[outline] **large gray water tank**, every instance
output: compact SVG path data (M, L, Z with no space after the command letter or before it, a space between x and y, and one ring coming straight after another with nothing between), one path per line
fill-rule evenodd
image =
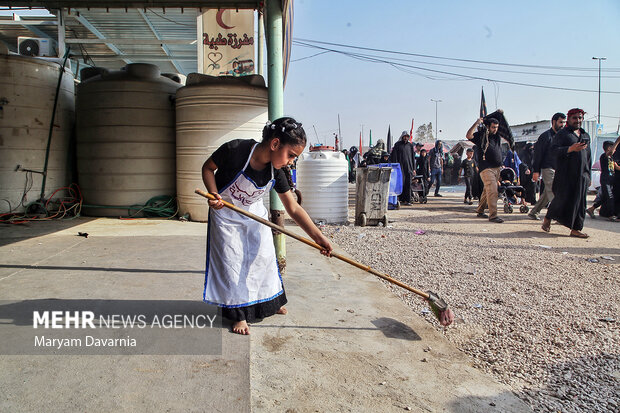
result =
M43 174L22 171L23 169L43 172L56 90L62 64L50 59L44 59L15 55L8 55L5 47L0 54L0 213L23 212L25 205L40 198ZM59 188L65 187L70 183L69 164L69 143L73 127L75 102L74 89L74 77L68 66L62 76L52 134L44 197L48 197ZM55 195L63 195L62 191ZM24 196L24 191L30 189Z
M208 218L208 206L206 200L193 193L197 187L204 189L201 171L203 164L214 151L224 143L234 139L250 139L261 140L263 128L268 120L268 92L262 76L254 75L239 77L217 77L195 74L190 74L187 79L187 85L178 90L176 99L177 171L177 197L179 204L179 215L189 214L191 220L205 222Z
M76 108L78 177L84 200L83 213L95 216L125 216L138 212L114 206L142 205L153 197L163 195L175 196L175 128L174 95L181 84L161 75L156 65L137 63L127 65L123 71L90 70L82 73L82 83L78 86ZM86 205L97 205L96 209Z

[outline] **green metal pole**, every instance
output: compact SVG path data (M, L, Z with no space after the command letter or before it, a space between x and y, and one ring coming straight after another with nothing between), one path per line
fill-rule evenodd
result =
M272 121L283 116L284 111L283 106L283 83L284 79L283 72L283 14L280 0L266 0L266 6L267 54L268 78L268 118ZM270 203L271 221L279 225L284 225L284 207L274 189L270 191ZM276 255L281 273L284 273L286 266L286 250L285 235L277 232L274 236L274 243L276 251Z
M269 98L268 108L270 121L283 116L283 55L282 12L280 0L269 0L266 2L267 36L267 51Z

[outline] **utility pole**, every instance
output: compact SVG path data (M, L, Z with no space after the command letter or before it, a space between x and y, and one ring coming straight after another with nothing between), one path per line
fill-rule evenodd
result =
M602 60L606 60L606 57L592 57L593 60L598 60L598 104L597 125L597 132L600 124L600 103L601 83L601 62Z
M438 126L437 113L437 107L439 102L442 102L442 100L439 100L431 99L431 101L435 102L435 111L436 117L435 130L436 128L435 136L435 140L438 140L438 136L439 130Z

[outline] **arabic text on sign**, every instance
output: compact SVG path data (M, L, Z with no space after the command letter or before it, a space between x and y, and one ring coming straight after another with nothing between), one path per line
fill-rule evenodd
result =
M229 33L226 37L221 34L223 33L218 33L217 37L211 37L210 39L208 33L203 33L203 44L208 45L210 49L218 50L218 46L229 46L234 49L239 49L244 46L249 46L254 44L254 40L253 36L248 36L247 33L244 33L242 38L238 37L236 33Z

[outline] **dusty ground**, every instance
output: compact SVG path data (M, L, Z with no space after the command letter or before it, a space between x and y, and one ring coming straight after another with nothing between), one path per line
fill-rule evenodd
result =
M287 242L287 273L285 277L289 315L272 317L251 325L251 337L231 333L229 323L204 337L221 334L221 351L173 355L167 352L149 355L61 355L57 353L37 356L0 354L0 412L134 411L335 412L420 412L497 413L530 411L508 387L471 365L471 358L447 341L432 325L416 314L374 276L340 261L321 256L317 251L296 241ZM42 299L53 299L60 304L91 310L103 306L123 314L129 307L141 312L152 306L169 311L192 311L201 303L204 275L206 224L161 220L78 219L70 221L49 221L20 226L0 227L0 298L9 301L0 303L0 344L28 347L31 340L17 340L32 331L10 311L13 302L19 302L24 313L39 307Z
M429 315L417 317L426 310L421 299L381 285L372 276L289 243L289 275L285 278L290 313L254 325L251 337L225 334L225 355L207 363L194 357L138 358L129 363L98 356L83 362L63 357L45 359L44 363L26 356L0 358L4 411L68 411L58 400L81 402L68 409L116 411L120 399L127 410L215 410L221 405L264 411L417 411L485 412L528 411L513 391L537 411L619 411L620 347L618 332L619 301L620 225L587 218L585 230L593 236L585 241L567 237L568 230L554 226L550 235L542 232L538 223L520 214L504 215L508 222L500 225L473 217L473 206L463 206L458 194L390 212L389 227L326 226L323 230L348 254L423 290L432 289L445 298L456 312L458 322L444 331ZM60 298L200 300L203 278L205 225L191 223L94 220L74 221L22 228L11 237L6 227L0 239L2 262L0 274L4 299ZM238 360L234 369L221 370L219 361ZM114 397L82 398L93 392ZM88 239L77 236L77 230L91 233ZM511 387L495 383L484 371ZM36 227L41 233L28 233Z
M320 256L317 250L291 240L287 245L287 273L284 277L289 313L285 316L275 316L251 325L251 386L252 412L398 412L407 411L424 412L487 413L529 412L529 408L508 386L497 382L493 377L472 366L471 358L446 340L441 331L414 312L393 292L385 288L380 280L370 274L341 261ZM288 226L299 234L303 232L299 227Z
M340 247L354 258L417 288L436 291L449 303L456 313L457 322L444 333L450 341L473 358L475 366L491 374L514 389L517 394L537 411L619 411L620 341L618 325L620 294L620 224L587 217L584 231L591 235L591 239L583 240L568 237L568 229L554 224L549 235L540 231L540 224L519 213L500 214L507 222L498 225L474 216L474 206L463 205L461 193L444 193L444 198L429 198L429 203L389 212L390 224L386 227L326 226L323 231ZM394 288L415 313L426 313L423 302ZM440 328L430 314L427 321Z

